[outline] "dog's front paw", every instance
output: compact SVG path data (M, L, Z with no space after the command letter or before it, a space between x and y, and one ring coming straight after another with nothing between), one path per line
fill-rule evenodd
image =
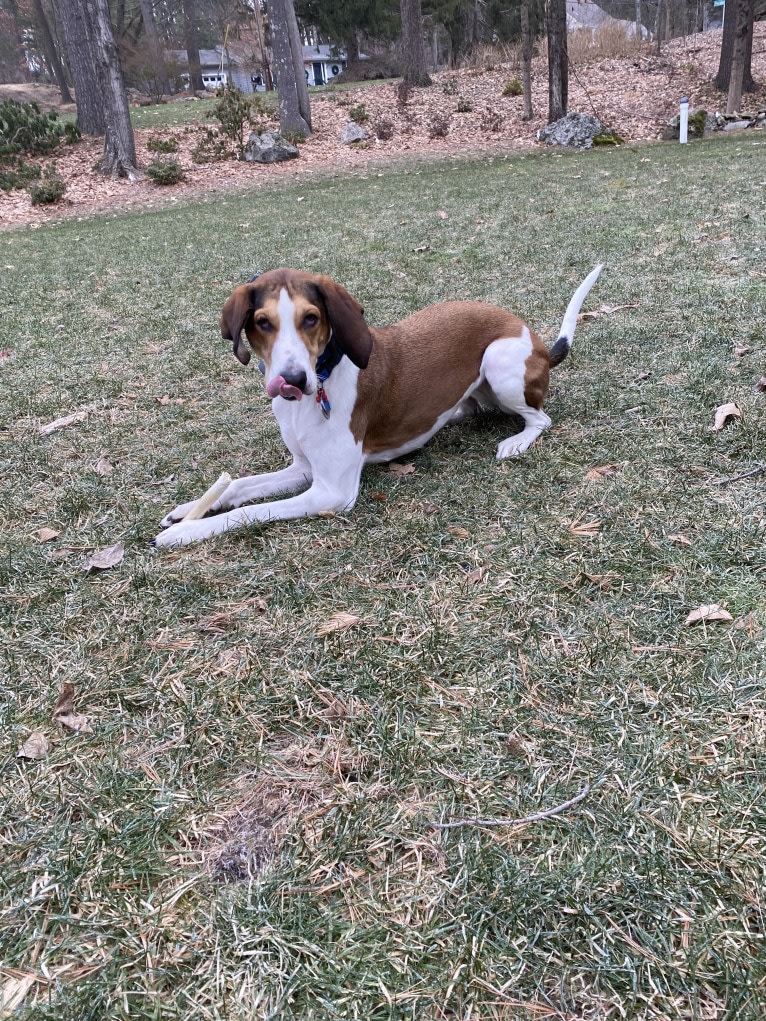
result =
M175 508L164 517L160 523L162 528L167 528L182 521L195 505L196 501L192 501L185 504L180 505Z
M191 521L174 524L162 531L153 539L152 544L157 547L171 548L186 545L200 541L208 536L209 532L204 526L204 521Z

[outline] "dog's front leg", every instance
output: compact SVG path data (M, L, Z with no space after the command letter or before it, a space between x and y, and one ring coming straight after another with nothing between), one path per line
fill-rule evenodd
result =
M308 490L290 498L240 507L199 520L177 523L160 533L154 540L155 546L169 547L193 543L241 526L276 520L287 520L341 512L350 509L356 501L363 460L360 443L353 452L347 451L344 457L337 451L331 462L312 465L313 481Z
M296 456L294 462L288 467L278 471L252 476L247 476L233 480L221 496L210 508L208 514L216 514L225 509L236 508L254 500L297 491L310 485L312 478L309 462L305 458ZM162 520L161 527L166 528L181 521L195 505L196 501L191 501L177 507Z

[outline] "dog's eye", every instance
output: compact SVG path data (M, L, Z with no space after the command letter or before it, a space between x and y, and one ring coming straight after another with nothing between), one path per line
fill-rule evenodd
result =
M303 327L307 329L313 329L318 324L319 320L318 315L312 313L308 313L304 318L303 323Z
M272 324L266 317L261 317L257 319L255 324L257 328L263 332L269 332L272 328Z

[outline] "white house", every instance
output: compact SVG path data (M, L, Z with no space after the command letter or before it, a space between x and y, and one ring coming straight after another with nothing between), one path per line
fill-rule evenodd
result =
M214 49L203 49L199 50L203 84L206 89L214 92L229 83L243 92L264 91L267 78L264 68L246 62L237 54L218 46ZM308 86L326 85L346 67L345 55L335 47L321 45L303 46L303 62ZM178 67L188 88L188 59L186 50L166 51L166 58Z
M326 84L338 75L346 66L345 56L340 56L343 52L334 47L322 44L303 47L303 60L308 86L317 86Z

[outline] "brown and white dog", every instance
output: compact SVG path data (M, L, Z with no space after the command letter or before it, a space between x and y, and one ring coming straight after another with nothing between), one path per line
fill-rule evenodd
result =
M421 447L446 423L463 420L479 408L494 408L523 417L522 431L499 442L497 459L522 454L552 422L541 409L548 389L549 369L562 361L570 349L580 308L602 269L599 264L579 286L568 304L558 339L549 351L526 323L501 308L476 301L448 301L422 310L390 327L368 328L360 304L341 286L328 277L285 268L269 271L234 290L223 307L221 334L233 342L234 355L245 365L251 360L251 349L263 363L266 389L284 441L294 459L284 470L233 480L205 519L182 521L194 503L179 506L163 520L156 546L187 544L250 523L346 511L356 502L363 465L388 461ZM271 498L298 491L298 495L277 499Z

